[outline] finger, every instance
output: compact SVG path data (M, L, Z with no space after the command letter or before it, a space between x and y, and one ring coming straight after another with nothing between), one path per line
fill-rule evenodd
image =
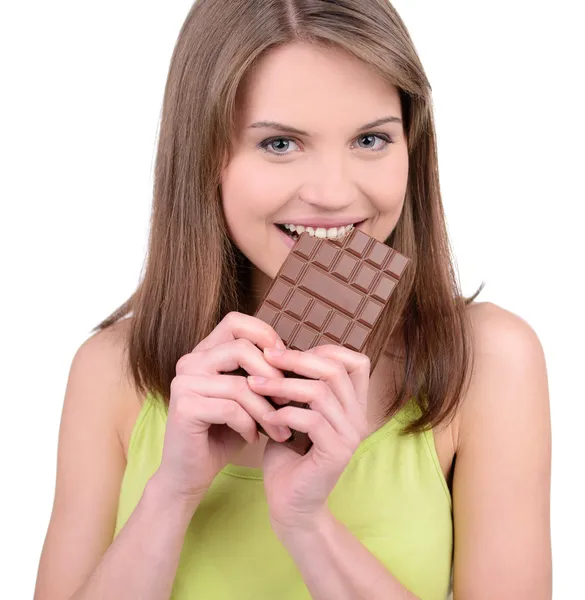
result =
M217 345L243 338L262 349L266 347L284 348L285 347L281 339L273 328L269 325L256 317L233 311L226 315L214 330L203 340L195 347L194 352L197 351L207 350Z
M273 413L267 413L264 418L264 422L272 424L286 425L295 430L307 434L314 444L315 450L318 454L334 458L336 462L348 463L359 444L354 443L350 445L340 437L322 414L313 410L291 407L284 407Z
M325 381L345 411L352 411L356 401L355 397L356 393L347 372L341 363L315 354L293 350L283 350L264 349L266 360L279 369L290 371L309 378Z
M230 372L242 367L250 374L268 377L283 377L282 372L268 363L260 350L249 340L242 338L215 346L204 351L187 354L180 358L176 366L176 375L189 374L195 375L204 373L215 374Z
M365 408L367 401L367 395L369 387L371 363L369 357L362 353L359 353L344 347L328 344L308 349L306 353L319 356L337 361L344 365L356 394L358 401L362 402Z
M256 422L260 423L264 414L268 412L275 412L275 408L262 396L251 390L245 377L224 375L206 375L202 376L181 376L174 379L172 384L174 389L178 389L180 394L191 392L201 396L217 399L228 399L237 402ZM265 430L275 441L281 442L289 438L292 433L287 427L271 426Z
M248 377L248 382L251 388L259 394L282 397L289 401L295 401L308 404L310 408L322 414L339 435L346 437L352 441L355 436L355 431L338 401L333 395L330 389L325 382L313 380L303 380L292 378L270 380L262 378Z
M202 431L208 430L211 424L224 424L240 434L246 441L253 444L259 439L256 423L252 417L236 402L228 399L185 396L178 400L173 416L179 415L195 424L199 423Z

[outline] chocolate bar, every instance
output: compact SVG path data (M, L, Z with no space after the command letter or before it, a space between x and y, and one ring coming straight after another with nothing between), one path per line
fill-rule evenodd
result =
M339 239L316 238L305 232L300 235L266 294L254 316L271 325L281 338L287 348L305 351L316 346L327 344L340 345L362 353L369 337L410 259L359 230L354 230ZM303 456L313 444L307 434L293 430L290 438L283 443ZM292 401L287 405L308 408L307 404ZM284 372L285 377L305 378L295 373ZM242 368L232 373L248 375ZM264 429L258 423L258 431L265 433ZM268 399L275 408L282 408Z

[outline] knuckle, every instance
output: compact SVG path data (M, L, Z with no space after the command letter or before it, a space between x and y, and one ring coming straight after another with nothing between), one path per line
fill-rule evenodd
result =
M233 345L238 348L248 348L253 345L250 341L245 338L238 338L232 342Z
M367 371L369 373L371 365L371 361L369 357L367 355L363 354L359 354L359 366L363 371Z
M326 356L332 352L330 351L336 347L331 344L321 344L310 349L309 352L314 353L320 356Z
M331 391L328 385L324 381L320 380L316 383L315 398L318 400L330 396Z
M267 323L263 321L256 317L254 317L254 321L256 322L258 326L267 337L270 338L272 344L273 344L280 339L274 328Z
M200 373L204 364L208 357L209 349L205 349L203 350L195 351L184 355L176 362L176 375L186 375Z
M280 340L280 337L276 331L273 327L263 322L263 326L268 335L272 338L274 342Z
M248 353L253 350L258 351L256 347L253 343L248 340L244 338L238 338L232 343L238 352L243 353Z
M177 362L176 365L176 374L179 375L184 373L187 372L187 368L190 361L190 354L186 354L182 356L181 356Z
M183 390L181 376L179 375L172 379L170 386L170 389L171 397L173 397L177 396L181 394Z
M332 367L332 370L335 377L340 377L346 374L346 372L345 368L342 364L337 361L335 361Z
M236 311L229 311L222 320L222 323L226 326L231 327L235 325L240 319L241 315L242 314Z
M193 408L193 399L185 395L179 395L174 398L174 402L173 411L175 420L181 421L189 418L192 416Z
M278 411L283 417L287 419L290 417L294 417L296 410L295 412L295 407L287 406L282 407L284 408L279 408Z
M321 413L316 411L312 411L313 415L312 416L314 427L317 431L325 430L328 426L327 420L325 418Z
M308 394L305 394L305 400L310 400L310 406L311 410L318 413L322 413L323 405L322 396L317 394L311 394L309 399Z
M229 402L224 405L224 416L228 419L235 419L239 414L239 405L234 402Z
M276 333L273 327L261 319L257 317L252 317L254 323L261 329L265 332L269 333L274 336L276 336Z
M200 386L207 376L183 374L177 376L172 380L170 385L171 395L180 396L198 396Z
M247 392L249 388L246 378L239 376L232 378L234 379L233 384L234 390L238 396Z
M338 361L331 359L326 359L326 379L331 380L336 379L343 375L346 371L342 364Z
M185 375L178 375L171 381L170 388L171 396L178 397L188 395L191 389L192 377L190 378Z
M202 372L206 364L208 357L208 350L201 350L203 351L198 351L196 357L194 353L188 353L180 358L176 365L176 376L194 375Z

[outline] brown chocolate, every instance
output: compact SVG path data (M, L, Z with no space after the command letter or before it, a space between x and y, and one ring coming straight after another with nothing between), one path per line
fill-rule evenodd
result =
M396 286L410 259L359 230L354 230L340 239L336 240L313 237L306 233L301 234L271 285L255 316L272 326L288 348L304 351L319 345L328 344L340 345L362 353L370 334ZM292 436L284 443L303 456L310 449L312 442L307 434L293 430ZM289 402L290 406L309 408L307 404ZM284 372L286 377L304 378L298 374ZM243 368L231 374L247 375ZM266 433L259 424L257 430Z

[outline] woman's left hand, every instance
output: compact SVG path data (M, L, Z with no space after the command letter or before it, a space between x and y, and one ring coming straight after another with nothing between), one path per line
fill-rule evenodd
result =
M302 530L309 530L318 525L318 521L328 512L327 499L361 442L366 437L368 430L366 411L370 371L370 362L367 356L339 346L322 345L303 352L291 350L265 350L266 361L281 371L290 371L311 379L282 378L260 381L256 378L248 378L251 389L258 394L272 397L284 405L288 400L310 404L310 409L285 406L270 414L265 421L270 424L288 427L308 434L314 445L304 457L280 443L269 440L264 454L263 471L267 501L272 525L277 535L285 535Z

